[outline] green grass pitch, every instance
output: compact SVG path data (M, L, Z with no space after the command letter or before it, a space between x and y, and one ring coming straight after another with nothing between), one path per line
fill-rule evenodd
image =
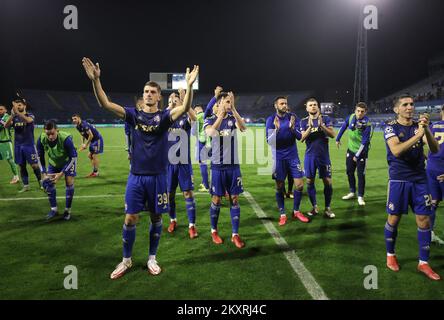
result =
M38 189L32 170L28 167L32 191L18 195L19 186L8 185L11 175L6 161L0 162L0 275L0 299L312 299L307 291L245 197L241 197L241 220L240 233L247 245L241 250L234 247L230 240L231 227L229 209L225 203L222 207L219 225L225 244L217 246L211 242L209 220L209 195L196 194L198 238L190 241L187 234L187 221L183 197L179 193L176 200L179 228L174 236L167 233L168 215L164 215L164 227L157 258L164 271L155 277L148 274L146 267L148 252L148 216L144 212L137 227L137 235L133 253L133 270L117 281L109 280L109 275L121 258L122 248L121 233L124 216L124 190L129 167L124 145L124 128L101 128L105 143L105 152L101 157L100 177L95 179L83 178L91 169L85 152L79 153L78 170L75 186L75 196L108 196L93 198L74 198L71 221L44 222L49 208L48 200L42 199L11 201L12 197L42 198L46 195ZM349 191L345 170L346 134L340 151L336 149L334 142L330 141L334 192L332 204L337 219L328 220L319 215L309 224L292 221L283 228L277 226L278 213L276 209L274 186L271 174L259 175L257 170L260 165L248 164L241 165L244 187L251 194L307 268L330 299L444 299L443 282L434 282L416 272L418 249L414 217L411 213L400 223L397 252L401 268L400 273L394 273L385 268L385 247L383 235L387 181L387 169L385 144L381 133L375 132L367 168L366 207L359 208L356 201L344 201L340 198ZM64 290L64 267L71 264L78 268L78 290ZM378 290L364 289L364 268L368 265L375 265L378 271ZM444 248L432 246L431 264L439 274L444 275ZM318 201L323 209L323 187L319 180L317 186ZM444 225L441 209L438 215L436 229L440 235ZM304 213L310 209L308 198L304 192L302 207ZM194 164L195 186L201 181L199 168ZM64 183L60 181L57 188L58 196L64 197ZM76 146L80 144L80 135L73 129L66 129L73 133ZM252 144L247 144L244 154L253 155ZM300 158L303 159L304 146L298 143ZM287 213L292 207L292 199L286 201ZM64 199L59 199L59 210L64 208ZM249 128L250 132L263 129ZM36 129L36 135L43 129Z

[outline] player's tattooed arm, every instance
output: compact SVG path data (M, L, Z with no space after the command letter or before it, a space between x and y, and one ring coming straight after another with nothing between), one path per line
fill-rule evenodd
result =
M107 96L102 87L100 79L101 72L100 67L98 63L95 64L88 58L83 57L82 62L83 66L88 77L92 81L94 93L98 102L100 106L112 112L121 118L125 118L125 109L121 106L110 101Z
M236 126L241 132L245 132L247 129L245 122L238 112L235 106L235 98L234 93L230 91L228 94L232 103L232 113L236 120Z
M437 140L436 140L431 131L429 126L430 122L429 115L427 114L422 114L419 120L420 128L422 127L424 130L423 142L428 145L429 149L431 153L437 153L439 150L439 144Z
M193 96L193 91L192 87L199 73L199 66L195 65L192 71L191 72L189 68L187 68L186 72L186 76L187 87L185 95L183 99L183 102L181 106L178 106L171 110L170 115L172 121L175 121L181 116L189 111L191 107Z
M83 139L83 144L80 146L79 151L82 151L86 149L90 144L93 138L93 134L91 130L89 129L87 133L88 133L88 139L87 137L86 142L84 138Z

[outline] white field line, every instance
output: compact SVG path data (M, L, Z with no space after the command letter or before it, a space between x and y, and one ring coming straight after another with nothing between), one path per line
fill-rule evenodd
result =
M249 192L244 192L243 194L255 212L258 218L262 219L262 221L266 229L272 237L279 248L283 251L284 255L310 295L316 300L327 300L329 299L315 279L299 258L296 253L288 244L284 238L280 234L271 221L264 219L268 217ZM75 199L109 198L124 197L124 193L120 194L111 194L76 196L75 194ZM11 201L34 200L47 200L47 197L21 197L19 198L2 198L0 201ZM195 195L209 195L207 192L196 192ZM64 195L56 198L59 199L65 199Z
M258 217L261 219L265 227L272 237L277 245L283 252L286 258L310 295L316 300L329 300L320 285L316 281L308 269L304 265L296 253L288 244L284 238L280 234L272 222L265 218L268 217L249 192L245 192L243 193Z

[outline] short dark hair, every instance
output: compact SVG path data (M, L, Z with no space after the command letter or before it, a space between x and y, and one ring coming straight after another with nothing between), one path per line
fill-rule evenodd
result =
M313 101L319 103L315 97L311 97L309 98L308 98L305 104L309 104L307 103Z
M413 96L408 93L404 93L400 94L401 95L395 97L393 101L393 105L396 106L399 102L402 99L409 98L414 99Z
M159 84L153 81L149 81L144 85L146 86L155 87L158 91L160 95L161 92L161 88Z
M366 110L367 112L368 108L368 107L366 103L364 102L359 102L357 103L355 108L361 108Z
M28 105L25 99L23 98L16 98L12 101L15 103L21 103L25 105L26 106Z
M76 113L77 114L73 114L71 117L71 118L76 117L81 118L81 116L80 115Z
M278 96L274 99L273 103L275 104L279 101L277 100L283 99L288 100L288 97L286 96Z
M218 102L223 98L224 98L228 97L228 93L226 92L221 92L217 98L216 102Z
M202 108L203 110L203 105L201 104L196 104L193 108L193 109L198 108Z
M48 120L44 125L44 129L47 130L57 129L57 125L55 121L56 120Z

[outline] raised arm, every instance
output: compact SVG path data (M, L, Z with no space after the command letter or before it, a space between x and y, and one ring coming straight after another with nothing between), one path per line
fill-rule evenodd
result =
M189 111L191 107L193 96L193 90L192 88L193 84L197 78L199 71L199 66L195 65L192 71L191 70L191 73L189 68L187 68L186 73L186 77L187 87L185 95L183 99L183 102L181 106L178 106L171 110L170 115L172 121L175 121L181 116Z
M238 129L242 132L245 132L247 129L245 122L241 116L239 114L236 109L235 104L235 98L233 92L229 92L229 94L228 94L232 103L232 113L236 120L236 125Z
M121 118L125 118L125 109L121 106L112 102L110 102L106 94L103 89L101 84L100 77L101 72L98 62L94 65L92 61L88 58L83 58L82 61L83 66L88 77L92 82L94 93L98 102L100 106L112 112Z
M427 144L431 153L437 153L439 150L439 144L437 140L434 137L431 131L429 126L430 122L428 113L423 115L422 114L420 120L419 118L420 123L420 127L424 128L424 135L423 140L425 144Z

